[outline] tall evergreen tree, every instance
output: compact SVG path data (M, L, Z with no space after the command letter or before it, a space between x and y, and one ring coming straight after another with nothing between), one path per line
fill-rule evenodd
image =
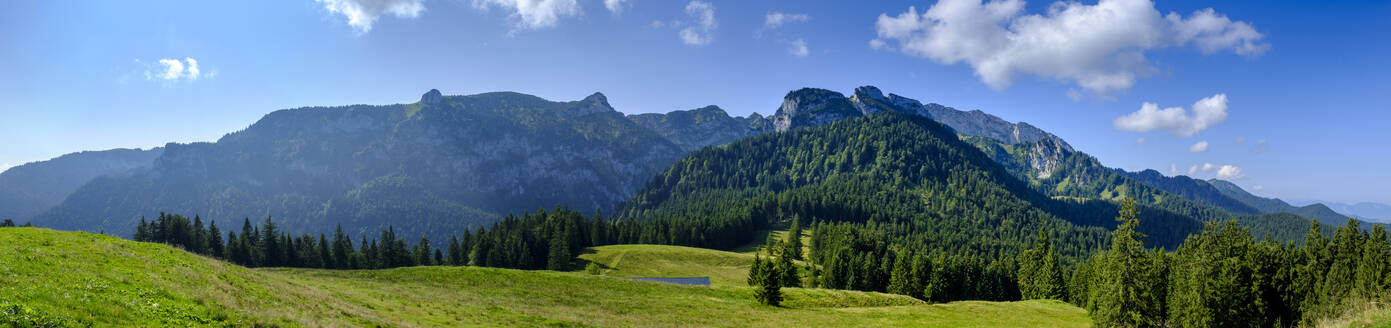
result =
M331 262L334 268L345 269L349 267L349 254L352 250L351 241L343 231L340 223L335 229L332 250L332 257Z
M1055 299L1062 300L1066 296L1065 289L1066 282L1063 276L1057 253L1052 246L1047 230L1040 230L1038 239L1034 248L1023 252L1019 257L1019 270L1017 275L1020 292L1023 299Z
M803 260L803 252L802 231L800 223L800 216L794 215L790 228L789 228L785 242L787 247L788 253L792 259L799 260Z
M1161 324L1160 319L1153 316L1153 308L1158 301L1152 299L1146 284L1142 278L1149 269L1149 260L1144 250L1142 241L1144 234L1135 230L1141 224L1135 202L1131 197L1123 200L1120 215L1117 219L1120 223L1112 235L1112 245L1098 274L1100 279L1093 296L1096 309L1090 313L1094 323L1099 327L1156 327Z
M1356 276L1358 296L1365 298L1373 298L1380 297L1386 294L1391 276L1387 274L1391 269L1391 251L1388 247L1388 237L1384 225L1378 224L1372 226L1372 231L1364 246Z
M563 271L569 266L570 258L569 248L563 234L557 234L550 240L549 247L549 251L546 269L550 270Z
M208 234L209 238L209 247L211 255L216 258L226 259L224 251L225 249L223 239L221 232L217 226L215 221L210 221Z
M320 263L320 267L328 269L337 267L334 262L334 258L330 250L328 242L324 234L321 233L317 244L318 252L318 262Z

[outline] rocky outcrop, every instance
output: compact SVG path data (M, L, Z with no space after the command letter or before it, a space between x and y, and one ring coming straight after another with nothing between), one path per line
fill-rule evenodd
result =
M840 93L823 89L804 88L791 92L785 96L782 104L771 119L775 131L782 132L796 128L817 126L847 118L865 115L853 105L845 96Z
M426 93L421 98L420 102L424 104L428 104L432 105L441 103L444 99L442 94L439 90L435 89L431 89Z

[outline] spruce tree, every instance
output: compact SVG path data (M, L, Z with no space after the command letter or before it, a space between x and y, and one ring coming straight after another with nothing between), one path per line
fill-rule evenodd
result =
M791 259L800 260L804 259L803 255L802 230L800 226L800 216L794 216L790 228L785 239L787 254L790 254Z
M751 278L754 282L754 294L756 300L761 304L773 306L779 306L782 299L781 290L781 278L779 273L772 261L763 261L760 256L756 255L755 264L753 264L759 268L751 270Z
M1052 246L1047 230L1040 230L1035 247L1020 254L1018 262L1019 266L1017 277L1022 299L1055 299L1062 300L1065 296L1065 285L1057 253Z
M778 257L776 263L777 278L780 280L779 285L787 287L797 287L802 285L801 277L791 255L786 251ZM791 248L783 248L786 250Z
M913 295L913 270L908 256L899 255L895 260L893 264L893 268L890 275L890 282L887 289L888 293L903 295Z
M1135 201L1128 197L1123 200L1118 220L1120 224L1112 234L1112 245L1099 272L1099 281L1095 295L1096 310L1089 313L1097 327L1156 327L1160 325L1159 319L1152 316L1154 303L1148 298L1147 287L1142 278L1149 269L1149 260L1143 248L1142 240L1145 234L1136 231L1140 223Z
M1391 258L1391 251L1388 247L1387 234L1384 226L1380 224L1375 224L1370 235L1364 243L1364 247L1356 276L1358 293L1360 297L1369 298L1379 297L1385 294L1388 288L1386 284L1391 276L1387 274L1391 267L1388 262Z
M317 244L318 252L318 263L320 267L328 269L337 267L335 263L326 238L324 234L321 233Z
M208 234L209 238L208 246L213 257L221 259L225 259L226 255L224 251L225 249L222 235L214 220L209 223L209 229Z
M557 234L550 240L548 259L546 268L550 270L563 271L567 269L571 258L568 247L563 234Z
M334 268L345 269L349 267L348 262L348 258L349 254L352 250L351 241L345 234L342 229L341 224L336 227L334 234L334 238L332 248L332 257L331 262Z

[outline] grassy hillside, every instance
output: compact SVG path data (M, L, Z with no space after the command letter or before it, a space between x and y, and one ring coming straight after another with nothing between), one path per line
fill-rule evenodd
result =
M461 267L421 267L384 270L337 271L294 269L247 269L198 256L158 244L133 242L101 235L30 228L0 228L0 326L33 320L71 326L89 324L100 326L244 326L254 324L286 326L596 326L686 327L691 326L767 327L776 326L878 326L983 327L1040 326L1083 327L1089 325L1084 310L1059 302L964 302L932 306L901 296L845 291L788 289L786 307L778 308L755 305L746 286L693 287L644 282L575 273ZM696 258L695 250L653 250L690 254Z
M744 286L755 255L689 247L656 245L612 245L589 248L579 256L581 260L598 264L603 268L603 275L622 278L641 277L710 277L713 285Z

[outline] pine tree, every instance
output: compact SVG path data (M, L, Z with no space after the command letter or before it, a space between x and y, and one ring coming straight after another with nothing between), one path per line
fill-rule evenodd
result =
M777 259L775 267L777 279L779 279L779 285L786 287L796 287L802 285L801 277L795 264L789 253L791 248L784 248L785 252L776 258Z
M1384 295L1388 289L1387 280L1391 275L1386 274L1391 270L1391 263L1387 263L1391 258L1391 251L1388 247L1387 233L1384 226L1380 224L1375 224L1372 229L1372 233L1364 243L1364 247L1356 277L1359 296L1366 298L1374 298Z
M275 267L283 265L284 250L282 248L283 245L280 240L280 236L273 221L268 216L260 233L262 235L260 248L263 252L264 259L261 262L261 266L270 267Z
M800 226L800 216L794 216L785 241L787 252L790 255L791 259L800 260L804 260L803 253L802 230Z
M1033 249L1024 251L1019 257L1019 267L1017 275L1020 292L1023 299L1062 299L1066 296L1064 279L1056 250L1053 247L1046 230L1040 230L1036 245Z
M772 261L763 261L760 255L756 255L755 263L756 269L751 269L751 280L753 280L755 299L761 304L773 306L779 306L782 299L781 290L781 278L779 273Z
M342 229L341 224L336 227L334 234L334 239L332 247L332 257L331 261L334 268L345 269L349 267L348 258L350 252L352 252L351 240L345 234Z
M452 235L448 247L448 265L455 266L464 265L464 255L461 246L457 237Z
M1143 249L1142 239L1145 235L1135 230L1139 225L1138 210L1133 199L1127 197L1123 200L1120 215L1117 220L1121 223L1112 234L1112 245L1099 273L1100 280L1095 293L1096 310L1090 313L1095 325L1099 327L1156 327L1160 325L1159 319L1152 316L1154 301L1147 299L1147 287L1142 278L1149 269L1148 264L1149 260Z
M912 295L914 291L913 281L916 277L913 277L913 270L908 256L904 256L900 255L895 259L890 276L890 282L887 289L888 293L903 295Z
M144 242L151 241L151 236L150 229L149 225L144 217L142 216L137 226L136 232L132 238L136 241ZM6 221L12 228L13 222L7 219Z
M320 267L328 269L337 267L335 263L326 238L324 234L321 233L317 244L318 248L318 260Z
M569 264L571 258L570 257L569 248L565 241L563 234L557 234L550 240L548 259L546 267L548 270L562 271L566 270Z
M189 251L194 253L208 255L208 251L206 242L207 238L201 218L199 215L195 215L192 231L190 231L191 235L187 238L190 243L186 246Z
M209 232L208 230L209 241L208 246L213 257L222 259L226 259L225 249L222 235L214 220L209 223Z

